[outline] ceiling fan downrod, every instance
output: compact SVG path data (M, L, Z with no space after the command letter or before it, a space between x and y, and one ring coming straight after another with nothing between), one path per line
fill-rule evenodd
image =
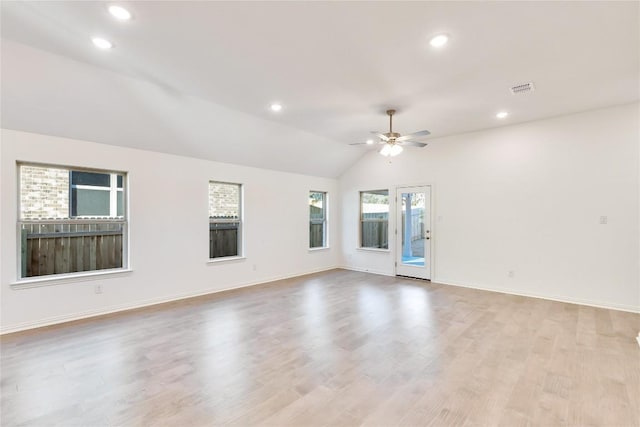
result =
M390 124L389 133L393 134L392 127L392 118L396 111L397 110L391 109L389 110L386 111L386 112L389 116L390 120Z

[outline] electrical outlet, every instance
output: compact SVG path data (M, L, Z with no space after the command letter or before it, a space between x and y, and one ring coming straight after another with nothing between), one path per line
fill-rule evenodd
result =
M257 271L257 265L255 264L252 265L252 270L255 271Z
M515 272L513 270L509 270L507 274L507 275L509 278L513 278L515 276Z
M600 216L600 218L599 223L604 225L608 223L608 217L606 216Z
M99 284L94 286L94 290L95 294L102 294L103 292L103 290L102 285Z

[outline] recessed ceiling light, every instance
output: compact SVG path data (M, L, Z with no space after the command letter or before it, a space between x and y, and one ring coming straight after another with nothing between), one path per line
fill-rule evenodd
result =
M282 105L277 103L273 103L275 104L271 104L270 109L275 112L278 112L282 110Z
M109 12L115 17L120 20L127 20L131 19L131 13L126 9L120 6L113 5L108 8Z
M367 139L369 140L366 140L366 144L371 145L375 142L371 139Z
M506 118L509 114L509 113L505 111L501 111L496 114L496 118L501 119L502 119Z
M111 49L114 45L109 41L103 38L97 37L95 37L91 39L93 43L97 48L105 50Z
M435 36L430 39L430 45L437 48L443 47L448 41L449 37L448 36L444 34L440 34Z

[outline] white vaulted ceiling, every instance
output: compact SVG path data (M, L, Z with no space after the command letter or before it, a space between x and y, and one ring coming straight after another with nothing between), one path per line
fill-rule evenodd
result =
M119 2L2 2L2 127L314 175L337 177L368 149L347 144L367 140L369 131L386 129L385 108L396 107L395 128L404 133L428 128L435 137L637 101L639 96L639 2L331 2L122 2L134 15L132 22L118 22L107 13L107 6ZM527 95L510 95L509 86L534 81L537 91ZM89 38L103 35L116 45L111 51L95 50ZM452 37L445 48L437 50L429 46L429 37L444 32ZM267 107L276 100L285 106L277 115ZM509 110L509 118L497 122L495 112Z

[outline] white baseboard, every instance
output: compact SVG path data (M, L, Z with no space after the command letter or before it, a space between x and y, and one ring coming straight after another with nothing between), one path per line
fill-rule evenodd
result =
M380 270L361 268L357 267L345 266L339 266L338 268L346 270L362 272L370 273L380 275L388 276L392 277L395 276L392 272L388 272Z
M518 291L509 289L495 288L466 283L461 283L439 278L433 278L431 283L462 287L493 292L548 300L594 307L636 313L640 313L640 307L638 306L595 301L579 299L565 296L550 295L546 295L531 293L525 293ZM340 268L348 270L366 272L388 276L394 276L386 272L378 272L371 270L366 270L355 267L341 266Z
M156 305L185 299L208 295L242 288L266 284L271 282L288 279L341 268L337 266L330 267L293 274L274 277L263 279L259 281L248 282L222 289L206 290L180 294L141 301L135 303L119 305L97 310L91 310L65 315L56 316L44 319L7 326L0 326L0 335L23 331L48 326L94 317Z
M439 280L433 280L434 283L468 288L514 295L548 300L553 301L608 309L636 313L640 313L640 307L637 306L595 301L575 298L571 297L554 295L545 295L533 293L526 293L509 289L494 288L465 283L456 283L451 281L437 279Z

